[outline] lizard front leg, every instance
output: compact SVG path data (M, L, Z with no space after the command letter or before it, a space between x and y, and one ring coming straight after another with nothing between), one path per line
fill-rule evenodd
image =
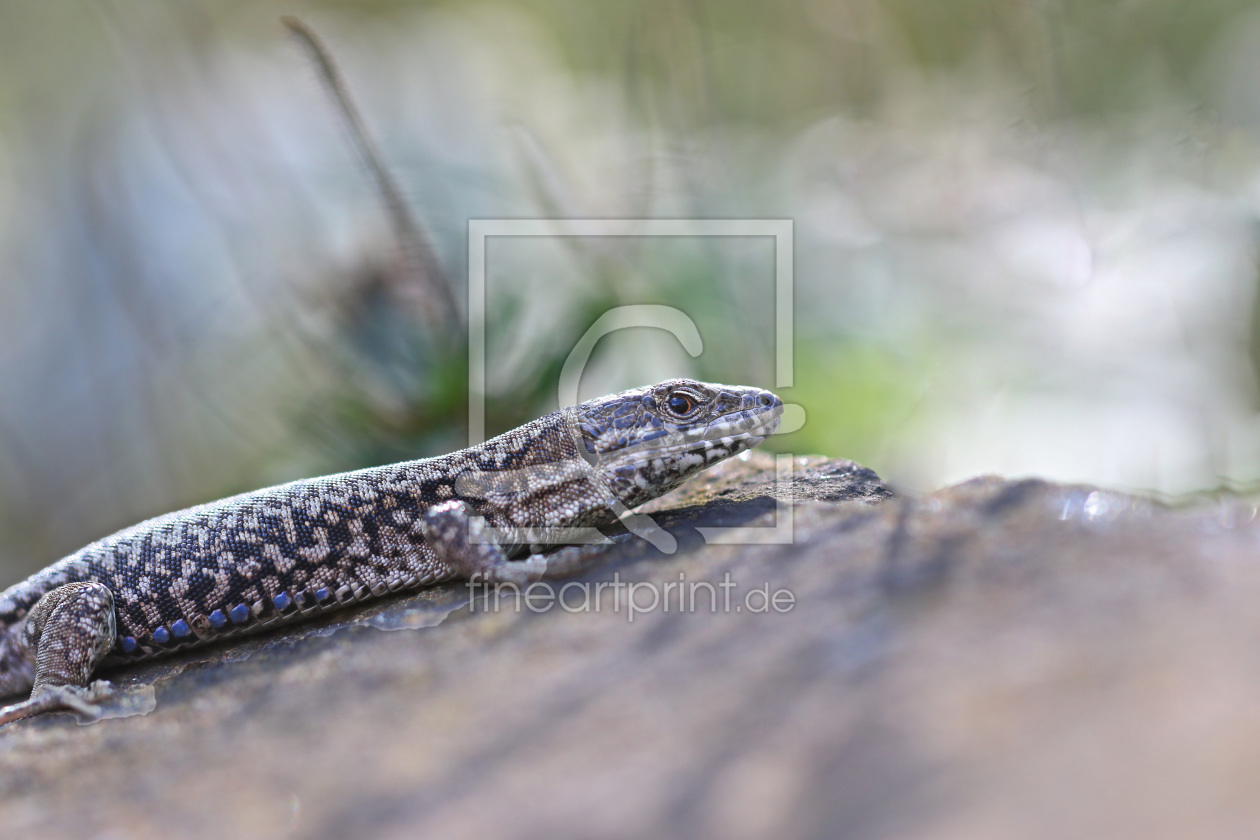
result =
M62 585L44 594L28 614L21 629L22 640L35 664L33 686L28 700L0 709L0 725L49 711L69 710L93 720L101 714L96 704L110 694L111 685L104 681L89 682L93 671L113 645L115 636L115 620L113 594L105 585L92 582L76 582Z
M485 520L476 514L465 501L454 500L434 506L422 514L419 525L427 543L456 576L491 583L509 583L523 586L543 578L572 574L603 553L607 544L570 546L548 555L533 554L523 560L509 560L500 544L494 539Z
M457 577L523 585L540 579L547 569L541 558L531 557L523 561L509 561L502 548L489 531L486 521L475 513L467 503L461 500L452 500L430 508L421 515L419 525L426 542L439 558Z

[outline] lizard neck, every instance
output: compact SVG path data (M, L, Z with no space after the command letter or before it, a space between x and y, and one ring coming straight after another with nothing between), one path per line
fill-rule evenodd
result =
M569 409L554 412L479 445L435 460L440 461L444 472L452 477L452 493L466 501L495 527L537 528L597 526L615 521L614 498L603 470L581 443L580 432Z

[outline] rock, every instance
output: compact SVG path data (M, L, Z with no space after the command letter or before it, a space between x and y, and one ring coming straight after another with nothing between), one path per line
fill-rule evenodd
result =
M616 546L582 576L538 588L518 609L510 592L486 599L457 584L260 637L109 675L129 692L156 691L155 711L80 727L67 715L48 716L0 730L0 824L14 837L623 837L630 836L918 838L1202 837L1251 836L1260 824L1260 702L1260 529L1254 507L1238 499L1184 511L1097 488L983 477L921 498L894 496L871 471L848 462L805 458L776 484L774 459L756 456L721 469L649 508L679 543L669 556L638 540ZM697 528L733 527L763 542L706 543Z

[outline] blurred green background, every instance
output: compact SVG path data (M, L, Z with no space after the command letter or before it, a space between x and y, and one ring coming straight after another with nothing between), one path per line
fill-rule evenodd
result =
M448 451L466 442L466 361L460 317L440 317L432 286L419 277L307 56L277 19L298 14L329 43L462 310L469 218L651 217L793 219L795 249L795 383L780 394L808 412L804 429L766 444L779 451L846 456L870 465L902 489L925 490L981 472L1032 474L1175 494L1251 486L1260 476L1255 244L1260 193L1260 9L1246 2L896 0L653 2L93 2L0 0L0 584L6 584L92 539L147 516L285 479ZM698 324L706 350L694 360L660 330L621 332L602 341L582 382L583 398L676 375L775 387L771 240L493 239L488 254L488 429L493 434L554 408L558 368L577 339L610 306L647 302L679 307Z

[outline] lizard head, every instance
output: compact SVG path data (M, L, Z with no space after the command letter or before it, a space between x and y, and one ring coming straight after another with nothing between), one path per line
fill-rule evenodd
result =
M777 429L784 404L772 393L758 388L704 383L691 380L675 379L585 402L573 408L586 459L600 468L620 502L632 507L658 497L715 463L757 445Z

